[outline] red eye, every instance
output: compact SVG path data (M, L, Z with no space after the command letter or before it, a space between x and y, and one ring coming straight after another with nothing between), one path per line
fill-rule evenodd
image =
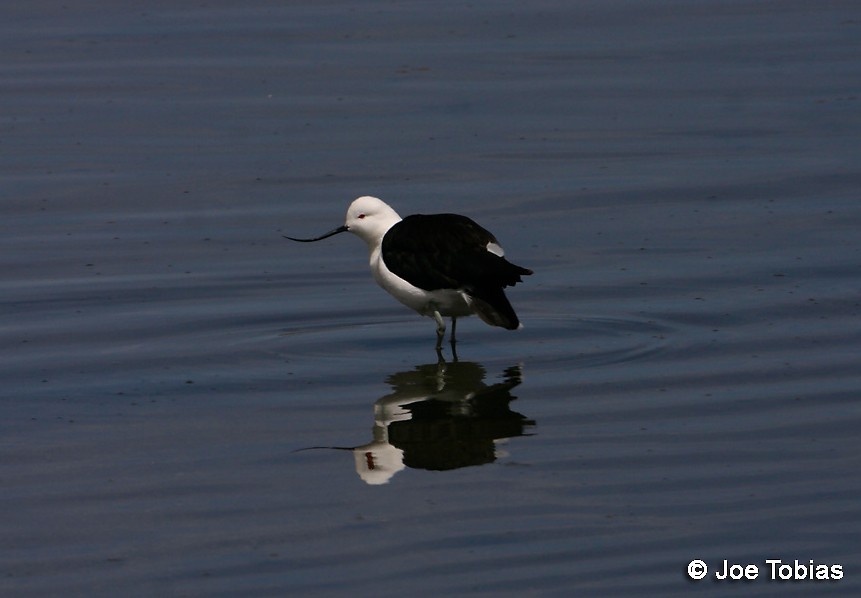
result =
M363 219L367 216L363 213L358 216L358 219Z

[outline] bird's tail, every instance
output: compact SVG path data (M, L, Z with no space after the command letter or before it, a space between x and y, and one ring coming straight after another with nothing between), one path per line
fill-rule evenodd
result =
M468 292L469 298L478 316L487 324L505 328L509 330L517 330L520 326L519 318L501 288L492 289L484 289Z

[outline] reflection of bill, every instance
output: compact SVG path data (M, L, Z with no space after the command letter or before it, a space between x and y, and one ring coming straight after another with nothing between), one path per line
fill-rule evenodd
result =
M417 366L414 370L394 374L387 379L394 391L380 399L374 404L375 418L372 442L353 449L357 473L366 483L374 485L387 483L396 473L407 467L431 470L446 470L492 462L501 454L498 445L507 438L524 435L524 429L536 423L509 409L509 403L516 398L509 392L521 382L521 368L516 366L506 369L502 383L484 385L485 370L480 364L468 362L455 362Z

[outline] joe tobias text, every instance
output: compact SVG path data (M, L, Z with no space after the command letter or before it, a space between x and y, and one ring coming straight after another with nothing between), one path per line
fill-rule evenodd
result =
M784 562L779 559L766 559L762 566L752 563L744 564L728 562L725 558L713 573L714 580L722 581L755 580L764 572L764 577L773 581L837 581L843 578L843 566L839 564L829 564L817 563L812 560L806 562L797 560L790 562ZM708 567L704 561L696 559L688 564L688 576L694 580L700 580L706 577L708 573Z

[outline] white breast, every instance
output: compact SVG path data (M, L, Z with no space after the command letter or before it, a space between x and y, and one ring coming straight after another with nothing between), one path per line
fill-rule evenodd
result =
M381 251L379 247L370 254L370 267L375 281L385 290L403 304L421 314L430 317L434 311L439 311L441 315L448 317L453 316L457 317L466 316L474 313L470 306L470 299L465 293L459 290L440 290L428 291L418 288L391 272L386 266L381 256Z

